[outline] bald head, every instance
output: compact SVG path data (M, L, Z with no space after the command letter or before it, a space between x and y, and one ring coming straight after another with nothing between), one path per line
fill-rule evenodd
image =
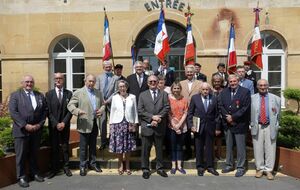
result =
M200 86L200 91L201 95L205 97L206 96L208 96L211 90L211 88L210 84L206 82L202 82Z
M85 79L84 82L85 80L85 86L89 89L93 89L95 85L96 81L96 77L94 75L90 74L88 74Z
M28 91L32 91L34 87L34 78L30 75L25 75L22 80L21 83L22 86L24 90Z

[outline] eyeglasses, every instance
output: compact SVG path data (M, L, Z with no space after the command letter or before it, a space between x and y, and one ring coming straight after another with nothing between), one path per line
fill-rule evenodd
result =
M34 81L25 81L25 83L34 83Z
M64 79L62 77L59 77L55 78L55 80L59 80Z
M157 81L156 80L153 80L149 81L149 83L157 83Z

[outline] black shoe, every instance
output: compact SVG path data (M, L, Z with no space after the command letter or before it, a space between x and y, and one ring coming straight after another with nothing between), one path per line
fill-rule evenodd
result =
M80 167L80 176L86 176L87 174L86 168L82 167L81 169Z
M44 178L37 174L34 175L34 180L38 182L44 182Z
M142 177L145 179L149 179L150 175L150 172L148 171L143 171Z
M48 179L50 179L56 176L57 172L52 171L50 172L49 173L47 176Z
M157 170L157 174L158 174L163 177L168 177L167 173L163 170L161 169L159 170Z
M99 168L95 165L90 165L89 169L94 170L96 172L102 172L101 168Z
M234 168L229 167L225 167L224 170L223 168L221 172L224 173L228 173L235 170L234 169Z
M238 169L236 173L235 172L235 177L241 177L245 174L245 170L243 169Z
M219 176L219 173L213 168L208 168L207 171L208 172L216 176Z
M66 176L71 177L72 175L72 173L69 168L64 168L64 174L65 172Z
M29 183L23 178L20 178L18 182L18 185L23 188L25 188L29 187Z
M206 171L202 168L198 168L197 171L198 176L203 176L204 175L204 171Z

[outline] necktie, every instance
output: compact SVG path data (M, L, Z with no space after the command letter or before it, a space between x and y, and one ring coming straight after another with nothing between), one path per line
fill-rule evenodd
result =
M156 90L153 90L153 98L154 102L157 97Z
M106 98L108 90L109 74L106 74L105 82L103 91L104 95L105 99Z
M261 100L260 113L261 111L260 116L260 122L261 124L265 124L267 123L266 112L265 107L266 109L265 101L265 97L263 96L261 96Z
M208 97L204 97L205 100L204 103L205 112L207 112L209 101Z
M58 91L58 98L60 105L62 102L62 93L61 95L62 90L60 88Z
M32 108L33 108L32 102L30 94L30 92L27 92L28 99Z
M138 75L138 80L139 86L141 89L142 83L142 79L141 75Z
M236 90L237 89L232 89L231 94L231 100L233 100Z

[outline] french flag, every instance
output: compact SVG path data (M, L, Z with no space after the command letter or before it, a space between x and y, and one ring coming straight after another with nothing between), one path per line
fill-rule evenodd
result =
M256 64L259 69L263 69L262 56L263 51L262 46L262 41L260 33L259 24L259 8L255 8L254 10L255 14L255 26L253 35L252 39L251 50L251 61L252 61Z
M103 45L103 56L102 60L105 61L109 60L112 56L112 51L110 38L109 31L109 24L108 19L106 14L105 12L104 24L104 28Z
M235 47L234 42L235 44L235 35L234 24L231 24L230 33L229 43L228 48L228 61L227 65L228 73L230 74L234 74L236 70L237 60Z
M195 56L195 48L193 40L192 31L192 27L190 23L189 22L188 20L187 29L187 40L185 50L185 55L184 59L185 61L185 65L193 64L191 65L193 65L195 61L194 62Z
M160 17L158 23L157 34L155 42L154 53L161 62L163 62L165 57L168 53L170 50L168 38L166 27L165 25L164 10L162 9L160 13Z

